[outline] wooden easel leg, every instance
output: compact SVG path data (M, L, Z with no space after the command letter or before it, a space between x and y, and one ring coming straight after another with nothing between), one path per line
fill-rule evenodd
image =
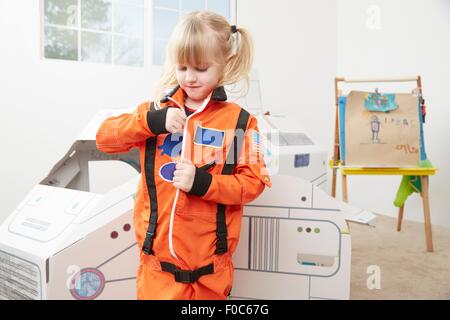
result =
M404 208L404 203L399 209L398 216L397 231L399 232L401 231L401 227L403 218Z
M337 169L334 168L333 170L332 177L332 187L331 196L335 198L336 198L336 179Z
M348 199L347 182L347 175L343 174L342 175L342 191L343 201L347 203L348 203Z
M433 247L432 234L431 217L430 214L429 197L429 193L428 180L427 176L421 176L422 192L421 192L423 204L424 216L424 224L425 228L426 244L427 250L428 252L432 252L434 251Z

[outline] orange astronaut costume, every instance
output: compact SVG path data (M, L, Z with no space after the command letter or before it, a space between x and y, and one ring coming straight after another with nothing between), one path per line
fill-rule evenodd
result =
M101 125L96 135L97 148L106 153L124 153L137 146L140 150L141 176L135 199L134 222L138 245L141 249L139 267L137 273L137 299L225 299L231 290L234 270L231 258L238 243L244 204L253 200L271 183L263 159L256 119L246 111L234 103L226 102L227 98L222 86L214 90L208 103L187 118L183 134L169 134L164 126L168 108L177 106L184 109L185 92L177 86L162 102L160 109L156 110L153 103L142 103L133 114L125 114L107 119ZM190 160L196 167L192 189L187 193L175 188L171 183L176 159L183 158ZM238 137L239 129L246 134Z

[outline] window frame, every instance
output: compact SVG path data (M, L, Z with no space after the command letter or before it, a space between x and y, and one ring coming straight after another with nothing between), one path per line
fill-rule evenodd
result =
M39 19L40 23L39 34L40 32L39 42L40 59L44 61L57 61L61 63L83 63L107 66L121 67L142 68L146 68L148 65L148 53L149 51L147 37L152 34L148 31L149 26L148 19L149 16L148 11L149 9L148 2L153 0L143 0L143 4L142 6L131 3L126 4L128 5L142 8L143 19L142 36L133 36L113 31L114 27L114 19L115 1L111 0L111 19L112 31L105 31L86 28L82 28L81 23L81 0L76 0L77 6L77 22L76 26L68 26L53 24L45 24L45 0L40 0L39 7ZM45 39L46 41L45 28L46 26L62 30L72 30L77 32L77 60L53 58L49 58L45 56ZM89 32L97 34L105 34L111 36L111 59L107 62L99 62L83 61L81 54L81 41L82 32ZM131 39L139 39L142 43L143 53L143 60L141 65L136 65L118 64L114 62L115 45L114 36L122 36Z
M162 40L167 42L168 39L157 38L153 37L153 30L155 15L155 9L174 11L178 13L178 20L183 14L189 12L181 10L181 0L178 0L178 8L176 9L158 6L155 4L155 0L143 0L143 28L142 37L125 36L129 38L140 38L143 44L143 64L139 66L135 65L114 64L114 35L124 35L120 33L81 28L81 0L77 0L77 27L72 27L45 23L45 0L39 0L39 19L40 23L39 34L39 55L41 60L46 62L61 63L84 63L102 66L127 67L145 69L152 67L161 68L164 64L156 64L154 51L155 41ZM73 30L77 32L77 50L78 60L50 58L45 57L45 27L48 26L64 30ZM81 31L93 32L100 34L110 34L112 38L111 43L111 61L107 63L85 61L81 60ZM236 5L234 0L224 0L228 2L228 18L229 22L234 20L233 14ZM114 22L114 5L112 11L112 25ZM205 9L207 9L209 0L205 0ZM128 5L135 5L131 3Z

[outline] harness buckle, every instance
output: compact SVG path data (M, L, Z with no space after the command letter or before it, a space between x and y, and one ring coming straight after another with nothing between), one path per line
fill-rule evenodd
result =
M152 249L153 245L154 235L156 233L152 232L147 232L146 235L146 237L143 244L142 251L147 255L153 255L154 253Z
M175 281L178 282L187 284L195 282L196 280L192 279L195 278L191 275L193 275L191 271L185 270L175 269L173 273L175 278Z

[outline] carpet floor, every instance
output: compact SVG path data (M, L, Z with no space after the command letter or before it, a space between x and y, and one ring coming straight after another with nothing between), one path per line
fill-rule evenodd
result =
M401 233L396 231L397 222L395 218L378 215L372 223L374 227L352 223L349 224L352 240L351 298L356 300L369 299L450 299L450 229L433 226L433 236L434 252L430 253L426 252L425 242L424 227L422 223L403 220Z

